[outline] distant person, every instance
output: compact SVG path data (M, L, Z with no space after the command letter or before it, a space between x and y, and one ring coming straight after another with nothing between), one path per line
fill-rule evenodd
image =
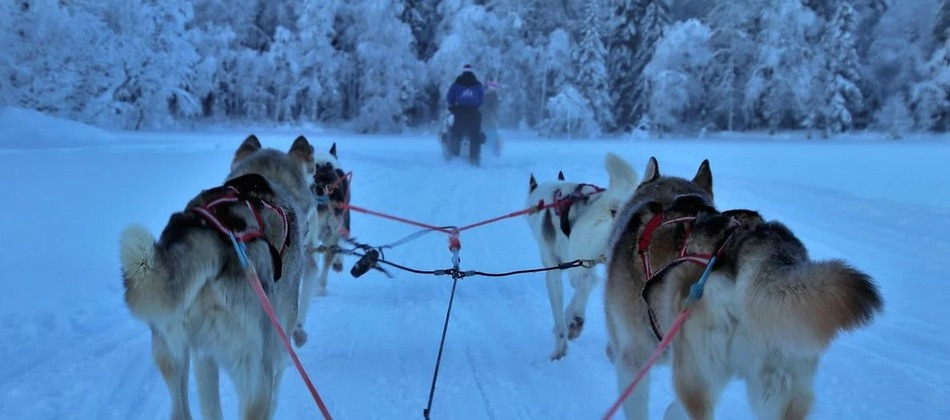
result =
M486 140L481 132L481 115L480 108L483 104L485 94L483 84L476 78L471 65L466 64L461 73L450 87L446 97L449 110L454 117L450 135L450 148L453 155L458 156L462 139L467 136L470 141L470 159L472 163L477 165L480 160L480 146Z

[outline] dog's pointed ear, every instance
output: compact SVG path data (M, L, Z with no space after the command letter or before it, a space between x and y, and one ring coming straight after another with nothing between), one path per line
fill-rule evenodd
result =
M334 142L331 147L329 151L329 152L334 158L338 159L338 158L336 150L336 143Z
M645 169L643 180L641 184L653 181L660 177L660 172L659 168L658 163L655 157L651 157L648 162Z
M565 179L565 175L564 177L563 171L559 171L557 179L560 181L564 181Z
M306 174L311 175L315 172L314 153L314 149L307 139L303 135L299 135L294 141L288 153L291 158L302 165Z
M251 134L243 141L236 151L232 163L232 168L237 163L262 148L261 144L257 137L253 134Z
M691 181L703 189L712 197L713 195L713 180L709 162L706 158L701 164L695 176Z
M538 185L535 178L534 178L533 174L531 174L529 180L529 192L533 192L537 187Z

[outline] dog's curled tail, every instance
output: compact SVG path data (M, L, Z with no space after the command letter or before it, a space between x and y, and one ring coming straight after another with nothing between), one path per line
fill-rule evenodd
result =
M605 165L609 178L609 186L612 188L618 187L632 190L638 183L638 174L629 163L614 153L608 152L605 158Z
M753 280L744 289L743 300L751 326L768 341L787 349L812 354L823 351L840 332L853 330L869 324L883 306L883 301L876 286L870 277L840 260L810 262L788 268L784 274L775 273L769 278Z
M170 300L168 296L168 280L167 269L161 265L157 253L155 238L151 234L143 225L131 225L122 232L119 246L122 275L125 292L124 298L126 303L133 315L144 320L153 320L174 312L174 305L170 305Z

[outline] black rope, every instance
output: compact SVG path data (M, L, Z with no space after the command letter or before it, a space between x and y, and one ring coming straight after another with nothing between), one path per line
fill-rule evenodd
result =
M453 305L456 288L459 277L453 276L453 282L445 318L438 352L428 399L427 405L423 412L425 420L428 420L430 415L433 400L443 352L450 316Z
M556 270L564 270L577 267L588 266L592 266L597 260L587 260L579 259L553 266L539 268L516 270L504 272L488 272L476 270L463 271L455 267L444 269L426 270L418 269L402 265L385 259L381 256L377 257L373 256L369 257L369 262L364 262L367 255L372 255L373 249L371 249L364 254L353 251L345 252L361 258L353 268L363 265L362 270L351 271L354 277L358 277L370 269L375 269L382 272L392 279L393 275L378 265L383 264L408 272L416 274L441 276L446 275L459 279L467 277L479 276L496 278Z
M569 269L571 268L585 266L588 260L577 259L573 261L559 264L554 266L532 269L526 269L497 273L493 273L478 271L473 271L471 275L476 275L490 277L502 277L548 271Z

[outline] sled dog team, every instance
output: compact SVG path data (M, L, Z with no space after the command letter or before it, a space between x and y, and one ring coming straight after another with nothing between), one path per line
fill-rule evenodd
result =
M615 368L618 390L624 389L646 362L681 312L689 307L690 315L659 362L671 365L676 398L666 409L666 418L712 419L717 397L733 377L747 382L749 404L760 419L799 419L807 417L813 401L812 384L820 356L838 334L869 324L884 302L870 277L841 260L813 261L801 241L783 224L746 209L718 210L714 203L712 169L705 160L691 179L661 173L657 159L649 158L642 177L621 157L608 152L604 163L609 180L606 188L569 180L560 172L556 180L540 182L530 175L527 204L540 209L526 216L545 267L580 259L605 261L605 308L609 342L605 352ZM132 315L146 323L151 331L153 358L170 392L172 419L190 419L188 383L192 361L202 418L223 419L219 391L219 369L223 369L235 385L241 419L272 419L288 355L249 283L235 246L243 245L282 326L299 348L308 341L304 326L312 293L326 294L328 270L342 271L342 256L331 250L349 235L349 180L337 157L335 143L326 154L319 152L301 135L286 152L263 146L253 134L238 146L223 184L199 192L180 212L173 213L157 240L141 225L131 225L120 234L120 257L125 301ZM565 308L560 271L547 271L546 283L554 320L554 360L566 356L569 342L583 333L587 302L598 280L593 268L579 267L565 270L574 292ZM627 419L648 419L649 380L643 380L623 406ZM690 291L713 254L717 257L699 300L689 301Z

